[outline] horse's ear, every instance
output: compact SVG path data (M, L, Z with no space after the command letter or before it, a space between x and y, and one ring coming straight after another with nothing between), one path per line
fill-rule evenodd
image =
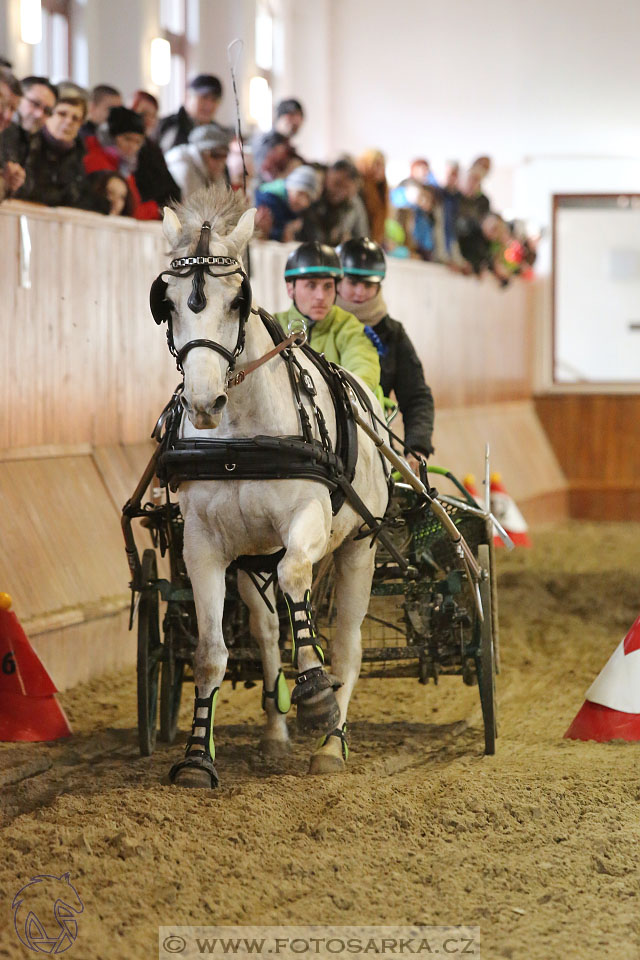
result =
M163 232L172 249L176 248L179 245L182 229L180 222L175 212L170 208L165 205L163 213L163 222L162 224Z
M238 253L242 252L248 244L254 232L254 221L256 213L256 208L252 207L243 213L232 233L225 238L227 242L234 245Z

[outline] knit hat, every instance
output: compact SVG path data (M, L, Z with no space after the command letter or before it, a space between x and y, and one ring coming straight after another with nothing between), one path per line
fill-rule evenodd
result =
M317 174L313 167L306 165L301 165L296 168L287 176L285 181L287 189L299 190L308 194L313 203L319 198L322 191L321 185Z
M122 106L111 107L108 118L108 130L112 138L122 134L135 133L144 135L145 132L143 118L132 110Z
M198 126L193 129L189 135L189 143L196 146L202 152L216 150L224 150L228 149L230 142L233 137L233 132L217 124L213 123Z

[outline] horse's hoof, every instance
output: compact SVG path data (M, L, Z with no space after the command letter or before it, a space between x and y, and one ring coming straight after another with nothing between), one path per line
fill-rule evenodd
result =
M216 789L219 784L219 779L212 761L208 757L204 759L186 757L185 759L175 764L171 769L169 776L171 784L181 787L195 789Z
M336 726L340 717L340 710L333 688L328 688L308 699L300 701L297 705L297 725L302 732L316 736L331 732Z
M337 756L325 753L316 753L311 757L309 769L309 774L314 775L327 775L340 773L345 770L345 763L342 756Z
M292 747L289 740L281 740L269 739L263 738L259 744L259 752L266 758L273 758L275 759L284 757L288 755L292 752Z

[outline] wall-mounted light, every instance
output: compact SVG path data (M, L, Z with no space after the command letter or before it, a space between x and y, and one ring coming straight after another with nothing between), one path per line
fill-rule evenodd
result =
M20 20L21 38L24 43L35 45L39 44L42 40L42 19L41 0L20 0Z
M171 47L169 41L163 38L154 38L151 42L151 54L150 63L151 79L154 84L158 86L165 86L169 84L171 77Z
M255 76L250 79L249 94L249 112L251 117L256 123L260 130L269 130L272 125L272 91L265 77Z

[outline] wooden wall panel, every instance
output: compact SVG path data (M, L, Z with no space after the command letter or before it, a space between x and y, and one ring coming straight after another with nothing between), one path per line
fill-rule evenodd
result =
M35 459L0 463L0 521L2 528L0 543L0 589L11 594L15 611L26 626L35 632L77 622L122 608L127 602L129 574L117 512L90 456L51 459Z
M531 400L481 406L460 410L456 408L437 411L434 438L435 453L431 459L435 464L449 468L461 481L466 473L474 473L479 491L484 477L484 446L489 442L491 471L500 472L506 487L523 511L529 522L537 522L567 515L566 482L558 460L538 419ZM542 502L551 497L549 510L543 510Z
M622 520L640 518L640 395L571 393L535 397L536 410L569 483L571 514L577 518Z

